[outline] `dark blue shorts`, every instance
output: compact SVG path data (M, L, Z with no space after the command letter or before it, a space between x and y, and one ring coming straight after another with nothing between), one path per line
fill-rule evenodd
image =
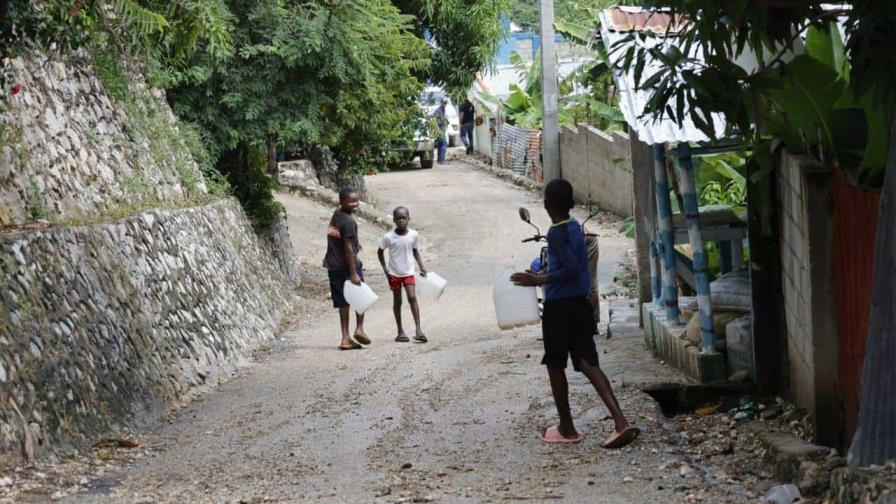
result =
M574 369L580 372L579 361L583 360L593 366L597 366L599 362L594 339L595 328L594 311L586 296L568 299L545 301L543 317L543 341L545 353L541 364L557 369L566 368L568 360L572 359Z
M328 270L328 274L333 304L334 308L342 308L350 306L343 294L343 291L345 282L350 280L350 273L346 270ZM363 264L359 261L356 265L356 270L362 281L364 281L363 268Z

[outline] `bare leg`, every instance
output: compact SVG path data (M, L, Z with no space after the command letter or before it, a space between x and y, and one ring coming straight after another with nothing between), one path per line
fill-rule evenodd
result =
M592 366L583 359L579 359L579 367L592 384L614 420L616 432L621 432L630 425L621 410L612 389L609 381L604 373L599 366Z
M548 372L553 396L560 420L557 428L562 436L569 438L577 436L570 410L568 394L568 384L565 369L548 367Z
M407 298L409 303L416 328L416 334L418 337L423 336L420 317L419 306L417 299L415 286L411 285L406 285L405 287L407 294Z
M402 303L402 292L400 289L393 291L393 311L397 326L398 334L397 340L405 341L407 338L406 334L404 333L402 321L401 311Z
M349 329L350 307L340 307L339 310L339 315L342 335L341 342L341 346L346 347L352 344L352 341L349 337Z

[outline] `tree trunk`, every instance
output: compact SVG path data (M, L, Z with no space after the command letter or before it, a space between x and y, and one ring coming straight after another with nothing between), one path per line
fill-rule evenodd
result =
M268 140L268 172L271 176L276 178L278 174L277 144L275 139L272 138Z
M848 457L850 465L881 464L896 457L896 377L896 276L896 194L896 119L891 126L889 151L880 201L880 209L875 249L874 275L869 322L869 332L866 345L862 376L858 426Z

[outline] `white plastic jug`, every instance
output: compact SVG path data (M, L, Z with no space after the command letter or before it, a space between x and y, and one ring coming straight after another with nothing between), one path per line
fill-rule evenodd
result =
M445 279L433 272L428 272L425 277L415 272L415 281L417 286L418 292L422 295L438 300L444 291L447 282Z
M515 272L514 268L508 267L497 278L493 292L498 325L500 329L505 330L540 323L540 318L536 291L535 287L523 287L513 284L510 279L511 275Z
M374 304L378 297L366 283L361 283L361 285L356 285L349 281L344 282L343 294L345 298L351 306L358 314L362 314Z

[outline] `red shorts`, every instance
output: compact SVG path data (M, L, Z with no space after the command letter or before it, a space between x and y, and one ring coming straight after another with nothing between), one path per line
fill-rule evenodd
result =
M398 291L404 286L415 286L415 278L413 275L404 277L397 277L390 274L388 277L390 289L393 291Z

